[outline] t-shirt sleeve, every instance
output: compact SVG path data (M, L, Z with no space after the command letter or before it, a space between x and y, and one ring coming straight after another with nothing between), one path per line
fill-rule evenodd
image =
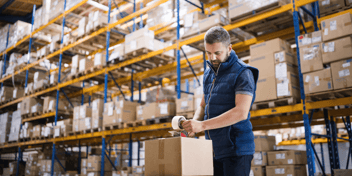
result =
M253 96L255 92L255 83L253 74L251 70L249 69L245 69L237 78L235 85L235 90L236 94L244 94L249 95L253 97Z

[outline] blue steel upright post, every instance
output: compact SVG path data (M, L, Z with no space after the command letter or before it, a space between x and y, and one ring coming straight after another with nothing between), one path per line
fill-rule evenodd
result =
M64 35L65 21L65 17L66 15L64 13L63 18L62 27L60 47L59 65L58 74L58 84L60 84L61 76L62 56L62 48L61 48L63 41ZM55 175L54 174L54 166L56 153L55 146L56 148L55 141L53 143L52 153L51 172L51 176ZM54 127L55 126L57 125L58 114L58 110L59 98L60 89L57 89L56 96L55 119ZM64 2L64 10L66 10L66 0Z
M109 49L110 31L109 25L110 23L111 5L111 0L109 0L108 5L109 8L108 13L108 24L107 28L106 43L106 63L108 63L109 55ZM105 136L103 131L102 140L102 145L101 162L101 168L100 175L104 175L104 171L105 151L105 144L106 146L105 140ZM107 68L105 68L104 93L104 105L107 101L107 97L108 81L108 75ZM105 109L105 106L104 107Z
M303 76L301 70L300 59L300 55L299 50L297 37L300 35L299 16L298 12L296 8L295 0L292 1L293 5L293 18L295 35L295 39L297 47L297 59L298 63L299 79L300 87L301 99L303 106L303 118L305 130L306 147L306 151L308 166L308 170L309 176L314 176L315 170L315 165L314 154L312 149L311 140L311 131L308 114L306 113L305 94L303 84Z
M181 77L180 60L180 48L179 44L180 36L180 18L179 14L180 8L180 0L177 0L177 6L176 4L177 12L177 38L176 43L177 47L176 49L177 71L177 87L176 85L177 93L177 98L180 99L181 97Z

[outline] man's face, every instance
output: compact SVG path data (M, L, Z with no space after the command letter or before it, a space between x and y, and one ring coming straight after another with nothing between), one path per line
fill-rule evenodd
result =
M229 54L232 48L231 49L231 45L227 46L226 47L223 43L219 42L220 43L215 43L211 44L205 43L205 50L208 56L208 58L209 60L216 69L219 67L220 63L225 62L229 56Z

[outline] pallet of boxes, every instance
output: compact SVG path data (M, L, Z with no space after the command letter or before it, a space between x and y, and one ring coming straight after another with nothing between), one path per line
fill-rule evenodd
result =
M349 13L348 13L321 21L322 30L304 35L300 36L299 35L300 57L302 68L304 87L307 101L313 101L351 96L352 78L351 71L352 73L352 68L351 63L352 59L352 15Z
M82 165L82 171L84 171L80 174L83 176L98 176L100 175L101 167L101 155L102 149L100 148L93 148L92 147L91 152L85 160L82 160L81 167ZM104 161L104 175L109 176L113 175L112 174L113 167L112 163L109 162L109 160L105 154ZM114 157L110 157L110 160L114 162L116 158ZM114 165L116 168L115 164Z
M140 103L128 101L118 97L114 97L112 101L108 102L106 102L104 106L103 119L103 125L105 130L109 130L121 128L125 128L134 126L134 122L136 121L136 108L139 104Z
M88 104L90 103L86 103L80 106L76 106L74 107L73 122L73 134L78 134L85 133L87 129L90 133L90 131L92 128L92 107Z
M146 103L145 105L141 105L136 108L137 114L137 120L136 122L140 125L146 125L170 122L172 117L176 115L176 107L175 100L174 95L175 97L175 92L164 88L159 88L159 87L147 92L147 96Z
M43 113L43 99L30 97L26 97L21 103L20 111L23 118L27 118L39 115Z
M293 52L289 43L281 39L275 39L250 46L250 56L249 65L250 65L259 69L259 76L257 84L256 97L254 105L252 107L253 110L265 108L270 108L282 105L294 104L300 101L300 90L297 63L296 55Z
M306 176L306 166L307 162L306 157L306 152L304 151L285 150L281 151L274 151L274 147L276 143L275 140L275 136L270 136L260 135L255 137L254 141L255 143L255 151L251 165L251 169L250 174L254 176L285 176L289 175L296 176Z
M0 114L0 145L2 145L6 143L7 141L8 143L8 136L9 138L8 134L10 133L12 117L12 112L5 112L7 113Z

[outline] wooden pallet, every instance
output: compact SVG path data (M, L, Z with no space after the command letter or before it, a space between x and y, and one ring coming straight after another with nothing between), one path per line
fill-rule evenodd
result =
M104 68L102 65L98 65L100 66L95 66L88 69L84 71L83 70L84 75L96 72L96 71L101 70Z
M29 113L29 116L27 117L33 117L38 116L43 114L43 112L36 112L32 113Z
M342 138L347 137L348 137L348 133L338 133L337 136L338 137Z
M346 10L352 8L352 6L344 6L337 9L334 9L326 12L320 13L321 18L322 17L338 13L339 12L345 11Z
M21 142L26 142L31 140L31 138L23 138L18 140Z
M279 2L272 3L268 5L252 11L246 13L230 19L230 22L233 23L244 20L245 19L255 16L259 14L266 13L264 12L272 11L272 10L280 7L286 4L281 1L277 1Z
M99 128L95 128L83 130L83 134L92 133L96 132L100 132L102 130L99 126Z
M166 117L162 117L151 119L140 120L134 121L134 125L135 127L140 126L144 126L149 125L162 123L171 122L171 121L174 116L164 116Z
M306 101L309 102L318 101L334 99L347 97L351 97L352 95L352 88L346 88L344 89L334 90L322 92L317 93L309 94L306 95Z
M194 116L195 111L191 111L187 112L184 112L175 114L178 116L183 116L187 119L192 119Z
M300 102L300 98L293 97L289 97L287 98L282 98L275 100L266 101L262 102L257 102L253 104L251 110L257 110L262 109L273 108L281 106L290 105L296 104Z
M37 140L43 140L45 138L42 136L35 136L37 137L32 137L31 139L32 141Z
M118 123L110 124L104 126L103 128L105 132L107 130L122 129L124 127L124 123L122 122Z
M72 131L67 133L69 137L70 136L75 136L83 133L81 132L83 131Z

